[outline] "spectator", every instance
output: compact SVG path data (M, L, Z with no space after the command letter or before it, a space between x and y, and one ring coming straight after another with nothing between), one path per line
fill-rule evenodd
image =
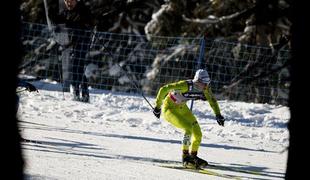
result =
M57 24L64 23L69 33L69 43L64 46L71 48L69 62L70 68L68 68L71 73L72 77L71 84L73 88L73 94L74 100L85 102L89 102L88 81L84 74L85 65L87 64L85 55L88 52L91 40L91 35L90 31L93 27L94 23L91 12L85 5L82 1L72 0L64 0L65 8L58 14L51 16L52 21Z

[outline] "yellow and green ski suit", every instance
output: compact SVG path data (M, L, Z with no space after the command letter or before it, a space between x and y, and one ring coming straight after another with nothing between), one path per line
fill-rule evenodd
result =
M182 146L182 150L198 151L201 141L202 137L202 133L198 122L195 117L186 104L189 99L183 96L183 94L192 91L189 84L187 80L182 80L177 82L168 84L160 88L156 98L156 102L155 107L162 110L163 115L164 119L176 127L181 129L185 131L185 136L189 137L189 142L183 142ZM209 103L214 112L215 115L219 115L220 111L219 106L216 99L211 92L211 88L207 86L204 90L200 92L205 98Z

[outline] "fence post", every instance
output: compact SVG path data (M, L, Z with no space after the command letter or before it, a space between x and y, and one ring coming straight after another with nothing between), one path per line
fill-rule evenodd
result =
M203 35L200 40L200 44L199 55L197 59L197 65L195 69L196 70L200 69L201 67L202 60L204 59L205 51L205 46L206 46L205 42L205 38ZM190 110L192 111L194 100L191 100Z

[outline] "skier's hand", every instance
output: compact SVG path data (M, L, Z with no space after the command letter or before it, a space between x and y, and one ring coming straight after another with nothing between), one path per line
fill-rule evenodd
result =
M153 114L159 119L160 118L161 110L160 108L155 107L153 111Z
M26 89L30 92L37 91L38 92L37 88L33 85L29 83L27 83Z
M224 126L224 124L225 120L223 116L219 114L220 115L216 115L216 118L217 122L220 126Z

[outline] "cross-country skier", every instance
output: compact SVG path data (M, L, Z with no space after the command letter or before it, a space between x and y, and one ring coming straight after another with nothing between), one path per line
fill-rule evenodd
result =
M197 168L202 167L208 165L207 161L202 159L197 156L202 137L202 133L198 122L196 118L188 107L186 103L189 100L208 100L209 103L214 112L218 125L224 126L225 119L221 114L219 106L217 101L211 91L210 84L210 79L209 75L207 71L200 68L195 74L194 79L190 80L183 80L173 83L167 84L160 88L156 98L156 103L153 112L156 117L160 119L161 112L163 113L164 119L170 123L174 126L181 129L185 132L183 141L182 142L182 160L183 166Z

